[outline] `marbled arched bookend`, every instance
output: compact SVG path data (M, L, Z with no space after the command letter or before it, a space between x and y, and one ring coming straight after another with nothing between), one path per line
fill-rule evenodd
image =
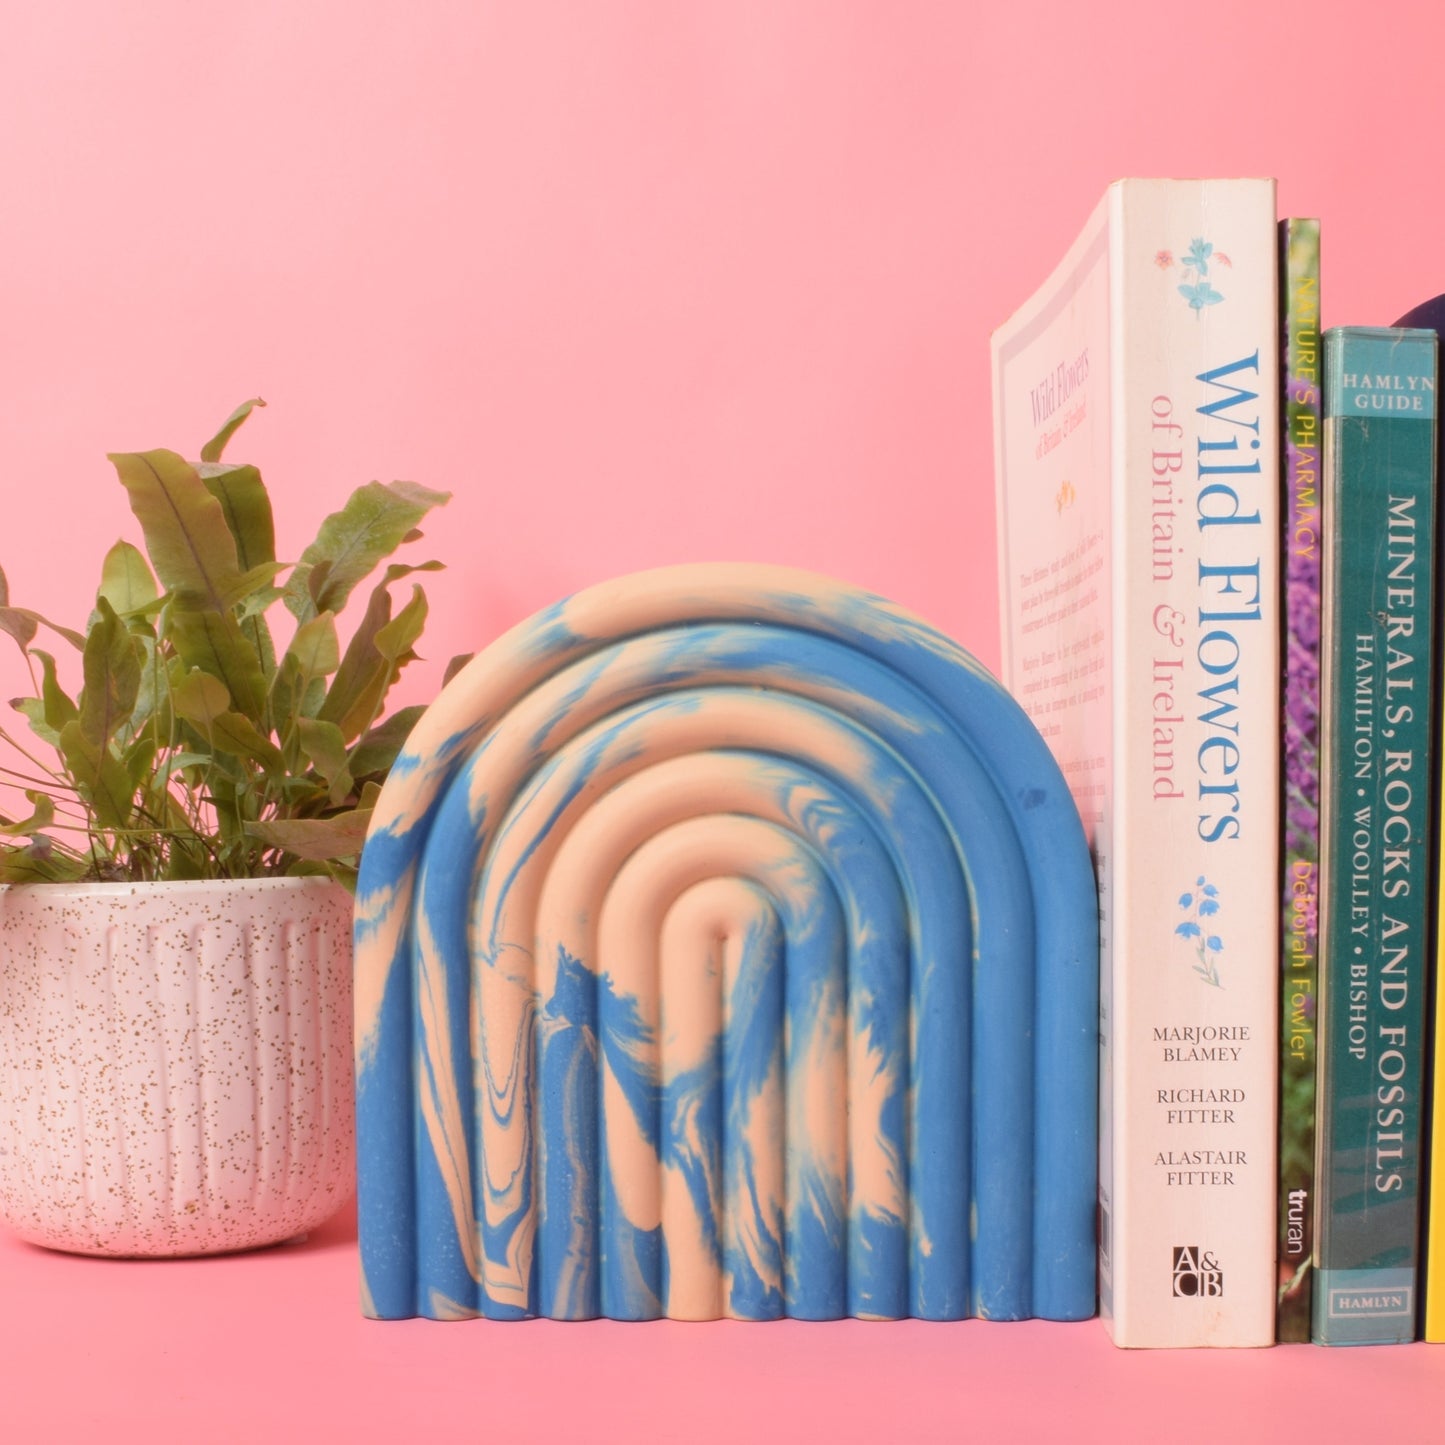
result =
M1034 727L995 681L960 648L891 603L819 577L770 567L703 565L640 574L587 590L513 630L463 670L418 724L380 799L362 863L356 922L358 1111L363 1309L372 1316L612 1318L1085 1317L1094 1311L1097 971L1095 892L1082 829L1061 775Z

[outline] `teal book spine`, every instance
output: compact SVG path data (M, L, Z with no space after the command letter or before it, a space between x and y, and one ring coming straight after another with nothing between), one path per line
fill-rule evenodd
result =
M1437 340L1433 331L1349 327L1325 333L1325 544L1322 592L1320 1024L1313 1338L1323 1344L1395 1343L1415 1339L1419 1256L1419 1198L1428 944L1434 562Z
M1319 855L1320 582L1322 545L1320 500L1323 386L1320 323L1320 222L1313 218L1292 218L1280 222L1283 410L1282 577L1284 633L1282 652L1282 881L1280 1093L1276 1336L1281 1341L1308 1342L1311 1330L1315 1126Z

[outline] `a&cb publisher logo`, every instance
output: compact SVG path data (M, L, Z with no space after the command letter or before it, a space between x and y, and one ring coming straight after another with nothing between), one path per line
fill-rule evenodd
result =
M1211 1251L1195 1246L1173 1247L1173 1296L1184 1298L1221 1298L1224 1292L1223 1273L1215 1256Z

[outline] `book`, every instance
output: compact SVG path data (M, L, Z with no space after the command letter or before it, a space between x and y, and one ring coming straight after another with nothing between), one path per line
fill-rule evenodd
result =
M1282 513L1283 642L1282 707L1283 853L1281 983L1277 1340L1308 1342L1311 1332L1315 1120L1316 1010L1318 911L1320 593L1321 525L1320 491L1322 364L1320 329L1320 229L1318 219L1294 218L1280 222L1284 410L1280 429L1284 445Z
M1445 715L1445 669L1436 668L1434 710L1437 761L1431 803L1435 829L1432 863L1435 871L1430 893L1436 900L1436 926L1433 944L1434 971L1433 1029L1429 1031L1422 1130L1426 1141L1424 1187L1422 1191L1424 1296L1421 1325L1424 1340L1445 1343L1445 1066L1445 989L1441 989L1441 955L1445 948L1445 930L1439 921L1445 917L1445 869L1440 839L1442 787L1445 782L1445 751L1438 746L1441 722ZM1439 336L1445 329L1445 294L1418 305L1396 321L1395 326L1432 329ZM1440 556L1442 510L1437 504L1436 556ZM1437 418L1436 457L1437 490L1440 476L1439 455L1440 436ZM1432 1007L1428 990L1425 1007Z
M1274 182L1267 180L1124 180L1111 186L1054 273L992 338L1003 676L1052 747L1074 792L1093 850L1102 908L1099 1301L1119 1346L1267 1345L1274 1342L1280 729L1278 272Z
M1426 967L1430 915L1429 862L1434 561L1436 336L1427 330L1348 327L1325 332L1325 428L1323 466L1326 538L1322 584L1320 1002L1314 1338L1324 1344L1400 1342L1415 1338Z

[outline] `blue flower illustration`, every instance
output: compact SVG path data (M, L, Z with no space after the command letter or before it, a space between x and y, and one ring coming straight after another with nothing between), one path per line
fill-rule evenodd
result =
M1201 238L1193 238L1188 249L1181 261L1186 269L1193 269L1202 277L1208 274L1209 260L1214 250L1213 245Z
M1175 927L1174 934L1187 940L1194 940L1194 951L1197 961L1191 966L1210 986L1223 987L1215 957L1223 952L1223 941L1218 934L1206 931L1209 925L1204 922L1218 914L1220 905L1217 888L1201 876L1196 881L1195 889L1180 894L1178 901L1179 907L1191 915Z
M1214 289L1206 279L1192 285L1186 284L1178 286L1179 293L1187 299L1191 308L1198 311L1204 307L1219 303L1224 299L1223 295Z
M1201 237L1194 237L1188 248L1178 259L1183 272L1183 282L1176 287L1197 315L1206 307L1216 305L1226 298L1214 287L1209 279L1211 259L1228 267L1232 264L1222 252L1216 252L1213 244ZM1156 256L1156 264L1162 264L1161 258L1169 256L1168 252L1159 252Z

